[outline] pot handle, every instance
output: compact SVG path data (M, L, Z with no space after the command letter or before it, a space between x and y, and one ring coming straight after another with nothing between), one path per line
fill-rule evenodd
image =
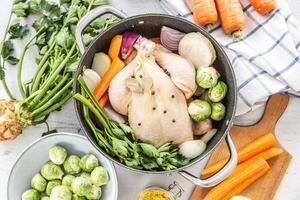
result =
M226 163L224 167L215 174L209 177L210 178L203 179L196 177L188 172L186 171L180 171L179 174L183 176L185 178L193 183L198 186L205 187L211 187L218 184L219 183L229 176L231 172L235 169L237 162L237 152L234 144L229 134L230 133L228 133L225 139L226 139L226 142L229 149L230 154L230 158L228 162Z
M126 18L127 16L126 14L115 8L111 6L106 5L104 6L100 6L91 10L79 21L76 27L75 35L76 41L78 45L80 52L83 54L85 50L85 46L82 37L82 33L87 26L94 20L98 17L102 16L105 14L112 14L122 19Z

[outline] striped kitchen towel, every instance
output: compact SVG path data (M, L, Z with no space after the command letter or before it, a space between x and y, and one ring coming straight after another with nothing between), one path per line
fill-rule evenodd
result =
M214 37L224 48L233 66L237 81L238 97L236 117L237 116L247 113L265 104L270 95L280 92L284 92L291 93L295 95L300 95L300 62L299 58L300 50L300 29L297 21L291 12L285 0L277 0L278 8L269 15L265 16L259 15L249 3L249 0L241 0L242 5L247 19L247 26L241 39L237 41L233 41L233 39L223 33L220 23L214 26L211 33ZM161 5L168 13L185 18L189 20L193 20L192 14L184 0L160 0Z

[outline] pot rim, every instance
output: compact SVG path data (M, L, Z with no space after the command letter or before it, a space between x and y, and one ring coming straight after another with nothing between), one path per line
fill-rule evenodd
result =
M226 121L226 127L222 136L216 144L204 154L199 156L191 161L186 165L179 168L168 171L150 171L132 168L126 165L115 159L99 147L97 143L95 142L93 137L87 132L91 132L85 127L85 123L81 119L79 112L79 109L76 104L76 99L74 102L75 112L80 125L84 133L88 139L97 150L107 158L111 161L119 166L129 170L137 173L158 174L173 173L177 172L182 171L203 160L207 156L211 154L219 145L222 140L229 134L229 130L233 124L233 120L236 109L237 96L236 79L233 69L232 65L227 55L222 47L206 30L199 26L183 18L178 17L167 14L151 13L142 14L129 17L121 20L115 24L111 26L104 31L99 34L90 44L85 50L86 51L82 54L79 66L82 66L83 58L85 58L88 53L90 49L99 39L102 35L108 32L115 27L132 20L135 19L151 17L162 17L180 21L192 27L196 30L202 34L212 42L213 46L217 46L220 50L219 54L222 54L224 61L228 63L229 69L232 76L232 81L235 88L230 88L233 92L234 98L233 96L234 101L233 105L232 114ZM74 76L73 91L75 93L79 91L78 83L77 78L81 74L82 68L78 68Z

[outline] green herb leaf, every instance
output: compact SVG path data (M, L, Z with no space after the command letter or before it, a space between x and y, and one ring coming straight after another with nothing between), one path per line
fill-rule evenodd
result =
M4 59L4 60L8 62L8 63L12 65L16 65L19 61L20 60L13 56L9 56Z
M28 12L33 14L37 14L41 13L42 10L41 5L41 0L29 0L28 2L29 8Z
M18 22L19 23L15 23L11 25L8 31L9 35L10 33L10 38L13 39L17 39L15 38L24 39L22 38L29 34L29 30L27 26L28 25L22 25Z
M18 17L26 17L28 14L28 8L29 8L28 4L21 2L16 4L15 4L12 9L12 13L13 13Z
M144 154L150 157L157 158L155 157L159 157L159 153L157 149L153 145L145 143L139 143L139 145L143 151Z
M126 157L124 158L128 157L129 153L127 147L128 149L128 144L124 141L112 137L112 146L115 153L121 157Z
M27 0L13 0L13 4L17 4L22 2L23 3L27 2L25 1Z

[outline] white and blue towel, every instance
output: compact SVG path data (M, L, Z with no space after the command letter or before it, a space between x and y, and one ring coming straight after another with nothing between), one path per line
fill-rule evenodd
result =
M299 95L300 89L300 29L297 21L291 12L285 0L277 0L278 8L267 16L262 16L256 12L249 2L249 0L240 0L244 10L247 22L247 27L243 31L243 35L240 40L235 41L230 37L224 34L220 24L216 24L211 31L212 36L223 46L233 66L237 81L238 97L236 117L237 116L247 113L265 104L269 96L276 93L283 92ZM193 17L191 12L185 2L185 0L160 0L161 5L168 13L185 18L192 21Z

